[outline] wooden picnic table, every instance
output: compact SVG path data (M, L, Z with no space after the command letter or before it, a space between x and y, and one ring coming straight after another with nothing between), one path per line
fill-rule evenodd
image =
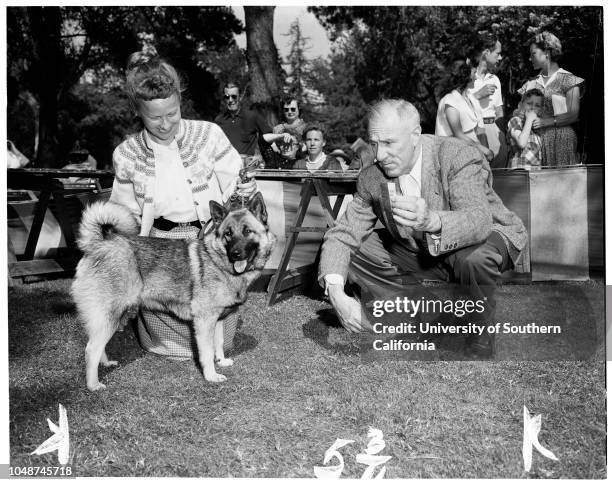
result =
M537 171L494 169L494 187L506 206L522 219L530 235L529 248L524 251L527 275L535 280L575 278L567 270L580 267L586 277L591 266L597 271L604 267L603 248L603 186L602 165L582 166L544 169ZM301 184L299 203L294 222L286 232L288 236L279 264L268 287L268 303L273 303L279 291L291 285L289 279L295 276L297 282L312 269L313 264L298 270L286 271L300 232L324 232L334 225L345 195L354 193L358 172L327 171L312 173L305 170L288 170L262 169L254 171L258 180L285 181ZM76 246L73 231L64 203L64 195L69 192L60 180L69 177L83 177L101 180L114 177L113 170L53 169L7 169L7 188L37 191L39 199L34 211L34 220L28 236L25 251L21 259L32 261L46 212L52 196L57 207L56 216L68 247ZM323 208L326 224L319 227L305 227L303 222L311 201L316 195ZM332 208L328 198L335 195L339 198ZM29 275L30 269L25 267L18 270ZM579 255L580 265L573 262ZM11 264L25 264L26 260ZM579 229L577 220L584 224ZM554 275L549 269L555 266Z
M109 177L114 177L114 172L110 170L57 169L37 168L22 168L18 169L7 169L7 189L26 190L39 192L38 199L34 213L33 223L29 233L23 257L26 260L33 260L44 219L51 199L55 202L58 222L68 248L76 248L76 243L71 223L67 215L64 197L68 191L60 179L72 177L82 177L94 179L96 182L90 190L102 188L98 180Z
M306 170L287 170L261 169L256 171L256 179L262 180L301 181L300 199L294 224L287 229L289 234L279 265L268 286L268 305L273 305L285 279L295 277L294 273L302 275L306 272L302 269L294 270L291 275L287 269L300 232L325 232L334 225L346 194L354 194L358 175L358 171L321 171L312 173ZM319 199L326 219L326 226L312 227L302 225L311 201L315 196ZM315 264L320 253L320 246L312 265L307 265L308 269ZM330 196L338 196L332 208L330 201Z

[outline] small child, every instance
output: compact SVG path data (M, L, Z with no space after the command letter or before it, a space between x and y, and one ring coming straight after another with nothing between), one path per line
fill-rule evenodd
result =
M544 94L538 89L530 89L524 95L514 116L508 123L508 133L510 137L510 142L514 152L509 164L509 168L538 169L541 167L542 159L542 146L540 136L532 130L533 123L541 116L544 100Z

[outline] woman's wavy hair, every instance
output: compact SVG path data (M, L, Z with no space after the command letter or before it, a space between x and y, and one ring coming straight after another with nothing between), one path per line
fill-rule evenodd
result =
M547 31L545 31L535 35L530 41L530 44L533 44L541 50L549 53L551 61L556 62L562 55L562 45L558 37Z
M479 61L482 56L483 56L485 51L494 51L499 41L496 35L487 32L479 34L474 51L474 60Z
M145 52L139 51L130 55L127 62L125 90L133 110L138 112L138 102L156 99L164 99L176 94L179 100L181 99L182 85L181 80L175 68L166 61L160 57L154 52Z
M450 69L443 83L443 88L442 93L445 94L450 92L456 88L460 93L465 89L472 80L472 73L475 68L474 62L468 58L463 59L458 59L452 62Z

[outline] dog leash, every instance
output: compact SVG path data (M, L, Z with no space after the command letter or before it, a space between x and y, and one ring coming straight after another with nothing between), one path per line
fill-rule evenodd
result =
M212 218L210 218L202 227L199 232L197 237L198 239L202 239L207 235L213 232L214 226Z
M244 167L239 170L240 183L247 183L255 177L249 176L248 173L259 167L260 162L260 158L253 156ZM226 208L229 210L237 206L237 200L241 209L246 207L250 197L246 196L242 196L238 194L237 190L235 190L226 203ZM214 225L211 217L205 224L204 224L198 234L198 239L203 239L208 234L212 232Z

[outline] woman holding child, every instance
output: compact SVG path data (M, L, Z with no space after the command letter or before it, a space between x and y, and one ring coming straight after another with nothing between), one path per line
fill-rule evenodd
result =
M115 177L110 201L129 207L141 224L140 236L176 239L196 238L202 227L210 218L209 201L226 202L232 194L249 197L256 191L255 180L241 185L239 177L242 160L221 129L214 123L181 119L181 81L175 69L168 63L156 55L138 52L129 57L126 75L126 91L131 107L142 122L145 129L129 137L116 148L113 154ZM137 327L142 346L151 352L172 357L187 358L192 356L193 346L190 326L167 312L143 310Z
M538 89L544 94L542 113L537 119L533 120L532 127L541 138L543 166L556 166L571 165L579 163L577 155L577 137L572 125L578 120L580 105L581 90L584 80L559 67L558 60L562 53L561 41L554 35L548 32L543 32L532 39L530 46L530 58L534 68L540 71L536 78L525 83L518 91L523 97L531 90Z

